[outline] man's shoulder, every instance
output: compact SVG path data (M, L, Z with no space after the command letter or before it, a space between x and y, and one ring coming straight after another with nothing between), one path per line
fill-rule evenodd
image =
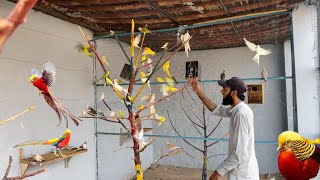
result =
M237 113L242 114L244 114L253 113L253 112L249 105L248 105L244 103L243 103L241 107L240 106Z

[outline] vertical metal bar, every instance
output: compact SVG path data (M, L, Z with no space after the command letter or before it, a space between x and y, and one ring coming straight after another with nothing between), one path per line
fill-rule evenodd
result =
M296 88L296 80L295 65L295 61L294 44L293 26L292 13L292 11L291 11L289 16L290 18L290 36L291 50L291 54L292 72L292 92L293 110L293 130L297 132L298 132L298 122L297 109L297 105Z
M95 179L98 180L98 175L99 171L98 164L98 142L97 125L97 120L98 119L94 118L94 129L95 145L96 161L96 175ZM93 56L93 82L95 82L97 78L96 67L96 56ZM97 109L97 87L98 86L94 85L94 109ZM94 47L96 45L96 41L94 39L93 43Z

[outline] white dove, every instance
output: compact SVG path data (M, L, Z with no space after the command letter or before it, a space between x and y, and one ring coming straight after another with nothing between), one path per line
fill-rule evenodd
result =
M259 65L260 54L261 55L268 55L272 53L271 50L266 50L260 47L259 45L255 45L255 44L250 42L244 38L243 38L245 42L245 43L247 46L251 51L255 51L256 53L257 54L253 57L253 61L254 61Z
M181 39L182 43L184 43L185 52L187 55L188 58L188 52L192 50L191 49L189 42L191 37L189 33L188 34L188 30L187 33L181 35Z

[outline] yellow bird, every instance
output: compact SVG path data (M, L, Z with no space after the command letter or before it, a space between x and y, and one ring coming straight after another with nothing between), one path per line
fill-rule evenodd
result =
M93 52L90 46L87 46L82 44L78 44L76 48L77 48L79 52L83 53L91 58L93 58L93 53L92 55Z

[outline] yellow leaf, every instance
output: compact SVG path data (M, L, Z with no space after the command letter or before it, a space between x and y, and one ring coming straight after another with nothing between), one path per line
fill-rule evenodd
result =
M172 77L170 71L169 70L170 64L168 60L166 63L164 63L162 67L163 67L163 69L169 77Z
M138 105L138 109L141 110L146 106L143 105Z
M139 72L141 73L141 78L145 78L146 76L147 75L143 72Z
M174 86L174 82L173 79L166 77L165 76L166 81L170 87L173 87Z
M172 87L167 87L167 89L165 90L173 92L177 90L176 88Z
M146 55L143 55L141 59L142 61L142 62L146 60L147 59Z
M158 77L156 78L158 82L166 82L160 77Z
M164 116L160 116L159 121L160 121L158 125L160 125L165 122L166 118Z
M155 54L156 53L149 48L150 47L145 47L143 54L144 55L150 55L154 56Z
M124 118L124 115L122 110L119 111L119 116L122 118Z
M131 35L131 48L130 46L131 59L134 55L134 29L135 23L133 19L132 20Z
M128 100L132 103L133 103L133 98L130 96L128 96Z

